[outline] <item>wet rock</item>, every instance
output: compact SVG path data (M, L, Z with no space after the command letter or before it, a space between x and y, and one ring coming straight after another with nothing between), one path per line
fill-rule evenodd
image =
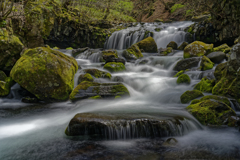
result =
M207 124L214 125L220 125L227 124L230 126L232 126L232 121L231 116L236 116L236 113L226 104L220 101L213 99L208 99L195 104L192 104L187 107L187 110L201 123L205 125L209 125Z
M72 92L70 95L70 99L75 101L76 100L80 100L86 98L92 97L94 96L98 96L98 95L104 98L108 98L119 96L124 97L129 95L128 89L122 84L120 83L103 83L103 84L92 82L84 81L78 85Z
M153 69L148 67L144 68L140 71L143 72L147 72L149 73L153 72Z
M214 100L219 101L226 104L226 105L231 106L231 104L228 98L223 96L209 95L203 97L198 101L201 102L207 100L212 100L210 99Z
M121 77L119 76L117 76L113 78L113 81L116 82L124 82L124 79Z
M126 69L124 64L120 62L108 62L110 63L106 63L104 66L104 70L105 69L111 72L119 72L127 70Z
M169 47L167 48L161 48L159 49L160 53L160 55L167 56L168 54L173 52L173 48Z
M174 77L178 77L182 75L182 73L183 75L185 71L183 70L179 71Z
M78 84L79 84L84 81L94 82L92 81L94 80L93 77L88 73L84 74L83 74L78 77Z
M212 90L215 85L215 80L211 80L206 77L202 78L200 82L194 87L194 89L204 92L212 93Z
M202 60L200 66L201 70L204 71L209 70L213 68L214 64L208 57L204 56L203 55Z
M167 48L170 47L175 50L177 50L178 46L176 42L172 41L167 45Z
M181 98L181 103L185 104L188 103L193 100L200 97L204 96L202 92L197 90L192 90L194 91L187 91L181 95L180 100Z
M91 48L86 47L85 48L81 48L75 49L72 50L72 56L75 57L79 54L84 52L90 49Z
M177 49L178 50L184 50L184 48L189 44L187 42L183 42Z
M222 63L218 65L217 66L214 72L214 76L215 76L217 82L219 82L220 78L221 79L224 72L227 67L227 61L226 63Z
M142 53L138 46L136 45L132 45L132 46L125 50L124 50L123 54L122 54L125 59L126 57L126 60L135 60L140 58L143 57Z
M37 47L39 48L30 49L26 50L22 56L17 62L11 71L10 75L12 79L27 90L33 94L39 99L47 101L56 100L64 100L68 99L69 95L73 88L74 82L74 75L78 69L78 65L75 59L64 54L60 52L49 48L43 47Z
M173 70L178 71L189 69L190 69L194 67L198 67L199 63L201 59L202 58L194 57L192 58L184 59L179 61L173 69Z
M139 65L144 65L149 63L151 61L148 59L143 59L139 61L138 64Z
M234 45L232 49L231 48L231 52L230 56L229 61L234 60L240 60L240 43L239 43L235 45Z
M124 64L124 66L126 62L125 61L123 58L119 58L117 52L114 50L107 50L102 52L103 55L102 56L105 62L106 65L108 62L120 62Z
M179 76L177 80L177 84L190 84L191 82L191 81L190 77L186 74L183 74Z
M0 97L3 97L9 95L11 86L15 83L13 82L12 78L8 77L6 77L5 80L1 81L0 79Z
M206 44L202 42L198 41L196 41L186 46L184 50L184 58L199 57L205 55L207 55L213 51L213 44Z
M7 77L5 73L4 72L0 70L0 81L5 81Z
M139 48L139 49L143 49L145 52L152 53L156 53L158 52L157 45L155 41L152 37L149 37L141 41L136 44Z
M9 72L15 64L20 57L20 55L22 51L24 48L23 44L21 42L18 37L14 36L11 31L9 31L5 28L0 28L0 44L1 48L0 57L0 70L7 71Z
M97 78L105 78L111 80L112 75L110 73L96 69L85 69L80 72L83 73L79 76L78 81L81 82L85 79L86 80L89 81L93 81L90 79L94 78L92 79ZM89 74L94 77L91 78L89 75ZM83 77L84 79L82 79ZM85 78L84 77L85 75Z
M220 63L226 58L226 54L222 52L213 52L208 55L206 56L214 63Z
M193 40L193 35L189 33L186 33L185 36L185 41L188 43L192 43L194 39Z
M102 138L113 139L122 139L152 137L164 137L172 135L180 135L184 133L185 129L189 129L193 128L187 123L184 123L186 120L180 117L173 118L169 117L163 117L155 116L154 118L150 118L144 114L118 113L79 113L74 116L70 122L66 130L65 131L66 135L71 136L81 136L79 135L97 136ZM186 128L183 130L179 128Z

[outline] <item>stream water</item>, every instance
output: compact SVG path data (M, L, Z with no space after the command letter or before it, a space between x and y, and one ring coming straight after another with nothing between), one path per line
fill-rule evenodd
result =
M25 104L21 102L21 96L14 92L20 88L17 84L12 87L12 97L4 98L0 98L0 160L36 160L49 159L53 160L66 159L86 160L125 159L145 159L149 160L166 159L240 159L240 135L237 129L223 126L221 127L204 127L191 115L185 109L189 104L181 104L180 97L185 91L193 89L194 85L198 83L204 75L213 76L214 69L206 72L194 70L187 72L191 79L191 85L176 85L176 79L172 77L176 73L172 70L175 64L183 58L183 51L176 51L170 56L162 57L147 53L143 53L144 59L148 59L148 63L144 65L139 65L139 61L132 63L126 63L126 71L112 74L113 77L122 77L123 83L128 89L131 95L130 98L110 100L93 100L87 99L73 103L70 101L59 103L53 103ZM124 117L144 116L144 118L155 119L182 117L181 125L170 124L175 132L164 137L159 136L153 137L136 137L126 136L127 130L111 138L103 139L93 138L89 136L67 137L64 132L69 122L77 113L103 113L107 115L120 115ZM184 28L192 23L190 22L179 22L181 23L165 24L160 26L152 24L146 24L143 28L139 26L129 28L113 34L106 43L106 48L113 48L118 49L119 57L124 48L131 44L141 40L141 30L147 29L151 31L159 27L163 28L162 32L154 33L154 38L157 43L158 47L165 47L171 40L175 40L179 44L185 40ZM103 70L102 63L99 62L99 51L90 56L87 52L76 58L82 69L91 68L95 68ZM164 143L167 139L173 137L179 142L173 145ZM59 50L67 55L71 55L71 51L67 50ZM98 79L95 81L103 83L111 81L104 79ZM81 73L81 69L76 73L75 80ZM128 31L136 31L132 34Z

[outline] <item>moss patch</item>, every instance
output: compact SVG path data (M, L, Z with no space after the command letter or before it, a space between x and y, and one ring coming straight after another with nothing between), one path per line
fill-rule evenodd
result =
M202 42L198 41L196 41L188 45L184 48L184 58L197 57L204 56L202 55L207 55L213 51L213 44L206 44Z
M210 80L205 77L203 78L202 79L194 88L194 89L204 92L212 93L212 90L215 85L215 80Z
M194 91L187 91L181 95L180 100L181 98L181 103L183 103L184 104L189 102L194 99L198 98L202 96L204 96L202 92L197 90L192 90Z
M97 70L99 69L86 69L82 71L85 73L87 73L95 77L96 78L104 78L111 79L112 75L110 73L103 71Z
M179 76L177 80L177 84L190 84L191 82L191 81L190 77L186 74L183 74Z
M137 45L133 45L127 49L123 52L123 57L124 57L128 60L135 60L140 58L143 57L142 53L138 46Z
M144 50L146 52L152 53L156 53L158 52L157 45L155 41L152 37L149 37L141 41L136 44L139 48L140 50Z
M201 70L205 71L206 70L212 69L214 65L214 64L208 57L204 56L203 55L202 60L200 66L201 66Z
M127 70L126 69L124 64L119 62L110 62L104 65L104 69L105 69L111 72L119 72Z
M219 51L226 53L227 51L227 54L229 50L230 52L231 48L226 44L224 44L220 46L214 48L213 51L216 51L214 52Z
M179 71L174 77L178 77L183 74L184 74L185 71L183 70Z

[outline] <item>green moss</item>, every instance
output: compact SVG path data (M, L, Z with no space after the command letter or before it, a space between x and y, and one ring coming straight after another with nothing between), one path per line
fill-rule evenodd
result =
M191 106L192 104L196 104L202 101L199 101L201 100L196 99L195 99L191 101Z
M106 51L102 51L102 56L107 56L114 55L116 59L117 57L118 59L118 54L116 50L104 50Z
M78 83L80 83L84 81L88 81L93 82L94 80L92 76L88 73L87 73L83 75L80 75L78 79Z
M15 82L20 83L18 84L33 94L39 99L46 100L64 100L68 99L69 94L72 90L74 85L74 75L78 69L78 65L75 59L64 54L60 52L49 48L43 47L37 47L39 48L30 49L26 50L22 56L17 62L11 71L10 75Z
M7 77L5 73L2 71L0 71L0 81L5 81Z
M112 92L117 93L118 96L124 95L128 94L126 95L130 95L128 89L122 84L118 84L120 85L114 85L111 91Z
M183 74L184 74L185 71L183 70L179 71L174 77L178 77Z
M234 111L226 104L218 101L212 100L204 100L204 101L194 104L189 105L187 108L188 111L201 123L205 125L209 124L214 125L222 125L226 119L236 115Z
M231 50L231 49L227 44L223 44L223 45L216 47L213 49L215 52L220 51L226 53L223 51L227 50Z
M159 28L155 28L156 33L157 32L159 32L163 29Z
M103 98L99 95L91 97L88 99L99 99Z
M162 50L161 53L162 55L163 53L166 57L170 52L171 54L173 52L173 48L169 47L167 47L167 48Z
M191 82L191 81L190 77L186 74L183 74L179 76L177 80L177 84L190 84Z
M180 4L176 4L178 3L174 4L171 8L171 13L172 13L181 8L186 7L184 5Z
M126 69L124 64L119 62L110 62L104 65L104 69L105 69L111 72L119 72L127 70Z
M196 57L200 57L204 55L207 55L213 51L213 44L206 44L202 42L198 41L196 41L188 45L184 48L184 58Z
M167 45L167 49L168 47L172 47L171 48L176 50L178 47L177 43L173 41L172 41Z
M141 41L136 44L138 46L140 50L144 50L144 52L155 53L157 53L158 52L157 45L155 41L152 37L148 37Z
M112 75L110 73L98 70L99 69L86 69L85 68L84 73L87 73L95 77L96 78L104 78L111 79Z
M181 95L180 100L181 98L181 103L185 103L183 104L190 102L190 101L200 97L203 96L204 96L202 92L197 90L192 90L194 91L187 91Z
M13 78L7 77L4 81L0 81L0 97L6 96L10 93L10 89L14 83L12 79Z
M201 66L201 70L205 71L206 70L212 69L214 66L214 64L208 57L204 56L203 55L202 60L200 66Z
M121 96L115 96L115 99L123 98Z
M212 90L215 85L215 80L210 80L205 77L203 78L202 79L194 88L194 89L204 92L212 93Z
M73 50L73 48L72 47L68 47L68 48L65 49L67 50Z
M137 45L133 45L127 49L123 52L123 57L125 57L126 59L133 60L131 59L135 60L140 58L144 56L142 55L141 51Z
M55 46L56 47L52 48L58 50L59 48Z
M213 95L209 95L205 96L199 100L202 101L200 102L211 99L219 101L224 103L228 105L229 106L231 106L229 99L225 97Z

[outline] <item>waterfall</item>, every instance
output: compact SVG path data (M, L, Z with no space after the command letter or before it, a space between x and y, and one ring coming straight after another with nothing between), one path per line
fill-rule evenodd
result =
M180 45L186 40L185 35L186 37L186 32L184 32L184 29L192 24L192 22L175 22L177 23L172 23L168 24L168 23L163 24L153 23L146 23L143 25L139 24L135 27L131 27L118 31L114 32L105 43L105 49L117 49L121 50L125 49L138 42L152 35L154 39L157 44L158 48L166 48L169 42L174 41L179 45Z

